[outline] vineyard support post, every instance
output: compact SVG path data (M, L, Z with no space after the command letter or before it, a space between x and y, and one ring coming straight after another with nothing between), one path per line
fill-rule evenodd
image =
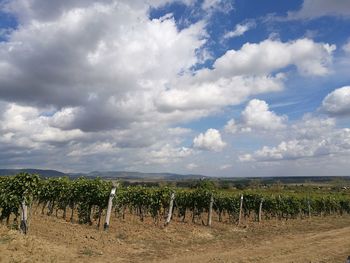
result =
M240 225L242 217L243 202L244 196L243 198L243 194L242 194L240 199L240 203L239 218L238 225Z
M212 223L212 211L214 200L213 194L211 194L210 202L209 206L208 217L208 226L210 227Z
M310 220L311 218L311 208L310 201L309 198L307 204L308 202L308 216Z
M264 198L262 198L260 202L259 209L258 222L261 222L262 220L262 207L264 200Z
M27 234L28 229L27 214L27 210L28 212L27 206L24 200L23 200L21 204L21 215L20 230L22 233Z
M70 222L73 223L74 212L75 206L74 202L72 202L71 207L71 211Z
M110 194L108 204L106 216L104 227L104 230L108 230L110 222L110 218L113 204L113 199L115 195L116 191L116 187L113 187Z
M173 192L172 191L170 199L169 208L168 215L166 220L165 225L166 226L170 223L172 216L174 201L175 197L175 193Z

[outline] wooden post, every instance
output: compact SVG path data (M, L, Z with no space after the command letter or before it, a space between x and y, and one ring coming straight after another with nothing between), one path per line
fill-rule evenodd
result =
M264 200L264 198L262 198L259 206L259 209L258 222L261 222L262 220L262 207Z
M311 218L311 210L310 201L308 198L308 216L310 220Z
M166 226L170 223L172 216L174 201L175 197L175 193L173 192L172 191L170 199L169 208L168 215L166 220L165 225Z
M71 209L70 222L73 223L74 212L75 206L74 201L71 205Z
M240 203L239 218L238 225L240 225L241 221L242 214L243 204L243 194L242 194L240 199Z
M104 230L108 230L110 222L110 218L113 204L113 199L115 195L116 191L116 187L113 187L110 194L108 204L106 217L104 226Z
M210 200L208 215L208 225L210 228L212 221L212 211L214 200L213 194L212 193Z
M21 215L20 230L22 233L27 234L28 229L27 218L27 206L24 200L23 199L21 206Z

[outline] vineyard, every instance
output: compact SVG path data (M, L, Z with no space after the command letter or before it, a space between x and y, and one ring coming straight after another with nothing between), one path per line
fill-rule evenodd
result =
M191 222L196 224L211 225L212 220L230 224L240 224L242 220L246 222L276 219L282 220L320 216L350 214L350 195L346 192L333 193L329 192L274 192L266 190L246 191L234 190L230 191L218 190L205 184L200 185L194 189L183 189L168 187L144 187L140 186L116 187L109 181L82 178L71 180L65 177L59 178L41 179L39 175L24 173L11 177L0 177L0 221L18 228L27 230L27 218L23 217L24 211L28 208L30 214L35 206L38 213L60 216L67 221L76 222L83 224L96 224L99 228L105 218L109 225L109 217L112 211L115 220L123 219L127 220L127 216L136 216L142 221L151 218L156 225L168 225L172 219L182 222ZM111 194L112 188L116 192Z

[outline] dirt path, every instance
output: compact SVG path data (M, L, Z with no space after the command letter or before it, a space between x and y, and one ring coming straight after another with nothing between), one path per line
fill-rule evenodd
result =
M16 231L0 225L0 263L31 262L145 262L161 262L165 263L184 262L230 262L241 263L262 262L327 263L344 263L350 252L350 216L338 217L312 218L312 220L266 221L261 224L251 222L245 226L239 227L214 221L212 229L202 225L196 225L189 223L172 222L169 227L164 228L160 225L156 226L152 220L141 222L136 218L129 217L125 220L113 218L110 230L106 232L96 229L96 227L69 223L62 219L52 216L34 215L31 221L29 236L23 236Z
M344 228L326 231L321 233L293 234L287 234L275 237L269 240L265 240L256 245L248 244L241 246L229 246L224 249L216 247L198 255L190 255L174 258L169 260L161 261L165 263L186 262L233 262L237 263L250 262L272 263L291 262L298 263L320 262L328 263L345 262L348 255L350 255L350 227L344 227Z

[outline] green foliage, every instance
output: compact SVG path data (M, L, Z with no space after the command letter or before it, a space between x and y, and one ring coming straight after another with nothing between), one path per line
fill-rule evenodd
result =
M19 208L22 202L26 202L27 205L31 205L34 198L38 194L39 176L35 174L24 173L20 173L13 177L5 177L1 179L0 184L0 209L1 207L0 221L6 218L8 219L12 212L17 217L19 214Z
M192 211L192 220L203 213L207 213L212 196L214 200L213 210L219 215L220 221L223 214L227 214L230 221L234 222L238 219L241 195L244 195L243 208L243 216L257 218L259 211L260 203L265 218L276 218L283 219L322 215L350 213L350 195L346 192L322 192L308 188L303 188L297 191L293 191L276 187L267 190L257 189L244 191L240 190L231 191L227 190L218 190L213 182L207 180L203 180L198 182L194 188L190 189L173 188L165 186L155 187L134 186L118 187L113 203L116 211L122 212L126 209L139 215L141 220L146 216L150 216L156 220L165 217L168 208L171 193L175 193L175 199L174 208L178 215L184 219L187 211ZM67 207L78 210L79 223L91 223L92 211L97 207L99 220L103 210L107 208L109 195L113 186L111 182L98 179L92 179L80 178L73 181L66 177L44 179L40 179L38 175L21 173L13 177L0 177L0 220L8 219L11 214L18 216L21 202L25 201L29 206L34 201L43 204L43 208L50 203L48 215L52 214L54 208L63 210L65 215Z

